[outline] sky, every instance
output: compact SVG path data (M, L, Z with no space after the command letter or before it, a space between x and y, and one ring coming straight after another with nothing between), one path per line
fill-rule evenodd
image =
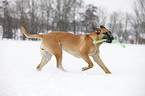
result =
M83 0L85 4L91 4L102 7L102 8L107 9L108 12L112 12L117 11L126 12L133 13L133 5L136 0ZM7 1L11 1L13 0L9 0Z
M113 12L117 11L126 12L133 13L133 5L136 0L85 0L83 1L87 4L91 4L102 7L106 9L107 9L108 12Z

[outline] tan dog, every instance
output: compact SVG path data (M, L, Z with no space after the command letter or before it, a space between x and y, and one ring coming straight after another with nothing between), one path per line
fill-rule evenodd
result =
M42 58L41 62L37 67L38 70L41 70L47 63L51 58L53 54L56 58L57 62L57 68L61 69L64 71L65 71L63 67L62 66L62 49L76 57L81 58L82 58L90 65L87 67L82 68L82 72L83 71L87 70L93 67L93 64L89 57L90 56L92 56L95 62L107 73L111 73L104 64L100 58L99 53L99 47L101 44L101 43L94 45L93 43L94 39L95 41L103 39L108 39L107 43L111 43L114 38L113 37L111 34L111 32L103 26L100 26L100 28L96 28L94 27L92 28L96 31L92 33L87 35L75 35L70 33L59 31L49 33L44 35L40 34L32 35L28 34L25 29L21 26L20 26L25 36L29 37L30 38L38 38L42 39L41 48L41 52Z

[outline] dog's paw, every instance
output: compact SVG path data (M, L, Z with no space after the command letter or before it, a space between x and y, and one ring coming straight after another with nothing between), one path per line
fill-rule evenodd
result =
M36 71L41 71L41 69L39 67L38 65L36 69L38 70Z
M113 74L109 71L106 71L108 72L104 72L107 74Z
M41 69L37 69L37 71L41 71Z
M83 67L82 70L83 71L87 70L89 68L87 67Z

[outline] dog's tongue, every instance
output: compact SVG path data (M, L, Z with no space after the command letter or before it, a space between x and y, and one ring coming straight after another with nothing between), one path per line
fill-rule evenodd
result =
M107 42L112 42L112 41L108 39Z

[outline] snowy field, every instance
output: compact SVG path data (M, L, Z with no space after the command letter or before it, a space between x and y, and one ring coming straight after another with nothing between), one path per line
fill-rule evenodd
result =
M132 45L128 44L126 48L122 48L119 44L105 44L101 45L100 50L101 57L105 64L112 73L113 74L105 74L101 68L94 62L94 67L91 69L84 72L81 71L82 67L86 67L87 63L81 59L74 57L67 53L63 52L63 67L69 72L62 72L56 68L56 63L54 55L50 61L40 72L36 70L37 65L40 63L41 57L39 49L40 41L17 41L5 40L0 42L0 96L145 96L145 45Z

